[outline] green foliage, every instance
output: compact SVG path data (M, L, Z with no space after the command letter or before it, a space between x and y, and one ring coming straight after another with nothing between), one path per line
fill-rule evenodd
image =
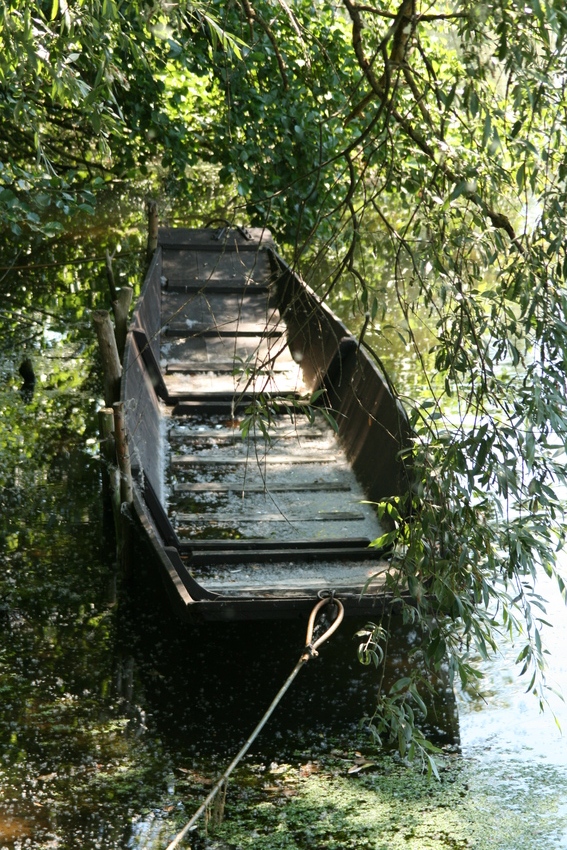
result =
M21 2L17 6L4 0L0 4L0 205L4 227L8 225L15 236L37 233L49 237L61 231L67 215L74 211L90 212L95 194L110 180L139 178L158 168L172 168L184 176L187 166L210 153L211 108L215 102L214 85L209 96L206 83L186 68L196 22L213 35L218 49L239 52L237 42L224 32L212 14L201 14L193 4L118 3L113 0L77 0L73 2ZM196 99L200 105L199 115L192 119ZM168 85L175 63L174 85Z
M262 393L256 395L250 405L245 408L239 427L243 439L247 439L251 433L262 436L268 445L271 442L277 422L283 416L288 417L293 421L298 417L305 417L312 425L319 416L337 432L338 426L331 410L321 404L325 390L317 390L308 398L296 398L291 396L269 397Z
M248 47L241 61L228 62L225 56L215 55L217 73L226 98L225 117L217 142L225 177L234 179L252 223L270 223L281 237L294 245L316 230L320 239L326 229L325 220L330 211L342 203L348 182L344 167L335 163L336 155L352 137L352 131L344 125L341 114L345 88L353 85L353 57L345 48L348 34L344 19L326 4L317 4L316 13L311 2L293 3L293 10L283 3L274 16L271 4L257 3L252 10L246 2L233 12L223 4L229 27L247 39Z

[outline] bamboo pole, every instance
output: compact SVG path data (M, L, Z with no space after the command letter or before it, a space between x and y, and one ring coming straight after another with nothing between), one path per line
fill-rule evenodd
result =
M157 202L153 200L148 200L146 207L148 219L148 230L147 253L148 262L150 261L158 243L158 217Z
M113 299L112 305L115 321L115 336L120 363L123 361L124 352L128 328L128 319L130 306L132 301L133 293L132 287L124 286L119 289L114 300Z
M92 320L97 336L103 367L104 392L105 406L110 407L118 400L120 391L120 382L122 370L113 327L107 310L97 310L92 312Z

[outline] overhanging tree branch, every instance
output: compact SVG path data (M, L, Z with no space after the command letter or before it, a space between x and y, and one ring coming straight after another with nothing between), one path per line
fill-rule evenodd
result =
M435 149L412 123L395 108L390 97L390 83L392 70L402 69L406 80L413 95L415 103L428 127L436 137L438 135L424 103L425 96L420 93L407 62L411 38L421 17L415 13L415 0L403 0L391 26L379 45L379 49L385 52L386 45L392 40L389 55L385 59L383 76L378 77L374 69L375 61L367 58L362 37L363 23L361 16L361 7L349 0L342 0L352 22L352 40L355 56L371 90L346 118L345 123L349 122L359 115L368 104L377 97L382 103L388 99L387 116L393 118L404 132L432 162L440 171L448 181L457 186L466 183L465 179L439 159ZM464 187L461 194L472 201L490 221L495 229L502 230L508 235L515 248L523 254L525 249L519 240L509 219L506 215L494 209L475 191Z

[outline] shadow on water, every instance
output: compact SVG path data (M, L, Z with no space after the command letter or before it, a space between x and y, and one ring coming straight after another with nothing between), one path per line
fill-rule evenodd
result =
M123 619L122 644L133 649L146 703L163 741L182 758L232 755L251 733L297 662L305 645L306 619L188 624L173 619L160 583L147 559L139 559L140 571L130 589L130 601ZM325 752L337 738L354 745L370 742L362 720L375 710L380 671L361 665L357 658L357 631L366 625L366 620L346 619L339 629L302 670L251 750L265 759L283 758L297 750ZM429 724L427 731L440 746L458 746L458 719L452 690L440 682L434 699L428 698ZM394 638L388 658L384 684L386 688L408 670L408 660L415 634L400 623L393 623Z
M254 728L295 665L304 647L306 623L303 619L185 625L172 617L163 588L146 555L136 558L137 569L120 622L118 641L127 668L135 670L142 691L147 723L167 753L171 770L168 786L169 801L134 822L128 847L134 850L162 850L185 821L192 816ZM356 794L356 786L348 777L348 770L368 760L359 751L373 753L370 764L382 778L381 804L389 814L375 834L388 834L393 817L389 802L408 793L412 771L393 782L387 757L372 749L370 736L360 720L375 710L379 671L359 664L356 631L367 623L349 618L299 674L229 783L226 844L221 836L208 842L206 822L201 821L190 846L224 848L255 846L258 825L263 847L304 848L313 844L310 824L317 824L333 810L332 843L324 835L316 848L371 847L362 840L359 827L350 824L354 800L345 808L348 795ZM428 700L429 722L426 731L438 745L453 753L458 743L458 720L453 691L438 682L435 697ZM393 637L384 683L387 688L406 671L415 635L400 623L393 626ZM303 799L302 781L313 781L313 793L324 784L327 801ZM290 813L289 836L279 835L283 843L271 844L272 830L281 831L279 811ZM416 805L429 794L429 782L416 770L424 786L413 792ZM241 838L233 839L230 830L241 831ZM375 792L370 790L368 800L373 801ZM260 827L264 815L269 821Z

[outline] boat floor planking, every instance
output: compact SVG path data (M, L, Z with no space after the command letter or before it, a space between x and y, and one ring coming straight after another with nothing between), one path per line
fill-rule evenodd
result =
M199 438L199 422L191 432L186 422L185 441L171 446L168 465L169 511L179 537L189 537L197 543L199 537L216 535L236 539L272 538L283 541L299 539L352 538L374 540L383 533L372 505L364 503L365 495L355 477L336 436L329 426L324 431L324 419L318 415L312 425L315 438L309 439L309 430L304 427L294 435L280 416L277 427L270 430L275 436L267 441L262 434L235 442L223 439L228 429L218 422L217 437ZM223 492L203 489L207 482L231 486ZM326 480L343 482L342 490L324 487ZM186 485L201 484L201 490L191 492ZM279 439L278 432L286 433L286 439Z
M409 437L408 423L377 368L353 344L343 358L340 346L349 333L276 255L267 230L232 230L216 239L215 231L161 230L155 255L134 315L125 356L122 395L127 404L127 425L137 477L134 507L159 562L175 609L191 617L228 619L294 616L309 609L319 593L337 593L350 614L373 612L392 601L386 581L391 568L369 544L383 533L371 499L399 493L406 484L397 455ZM338 436L326 414L305 408L315 389L323 389L338 421ZM259 399L268 404L265 409L243 439L240 425ZM350 434L347 421L349 410L356 413ZM371 444L367 457L352 457ZM371 488L360 479L371 474ZM376 464L376 479L368 466Z

